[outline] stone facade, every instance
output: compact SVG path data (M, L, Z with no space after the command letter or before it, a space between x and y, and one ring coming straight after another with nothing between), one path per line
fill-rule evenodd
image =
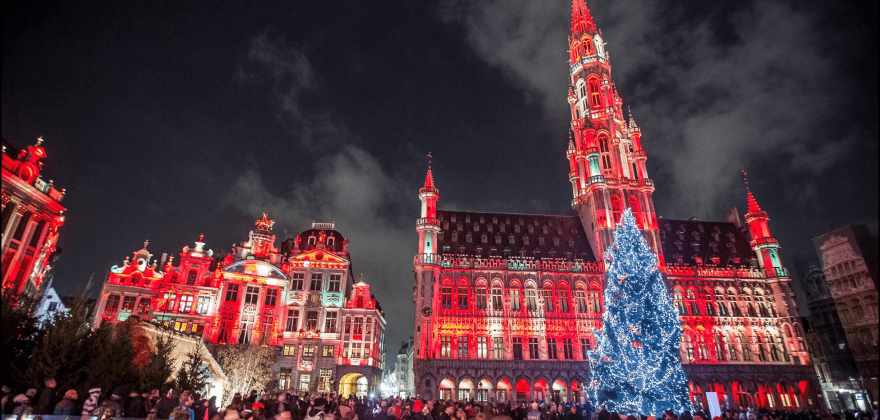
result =
M770 234L769 218L750 191L747 195L748 211L743 220L734 208L724 222L658 219L653 202L654 183L648 176L640 129L631 117L625 118L623 103L612 82L610 59L600 32L583 0L574 0L569 42L571 134L567 152L574 215L545 215L438 210L439 195L430 167L419 195L422 210L416 224L419 251L415 257L413 297L415 304L414 355L415 395L442 399L584 401L589 385L588 353L596 346L593 330L601 328L605 280L603 252L612 242L612 233L625 208L630 208L649 245L655 250L684 328L680 353L690 380L691 397L696 405L706 407L706 392L716 392L721 405L778 408L821 407L819 388L804 340L804 329L793 298L787 269L780 264L778 241Z

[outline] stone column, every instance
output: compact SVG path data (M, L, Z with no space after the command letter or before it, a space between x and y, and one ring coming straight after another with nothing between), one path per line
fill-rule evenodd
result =
M17 227L20 221L24 211L23 210L24 208L13 201L11 201L6 205L15 207L10 216L10 219L7 224L2 233L2 249L7 249L13 233Z

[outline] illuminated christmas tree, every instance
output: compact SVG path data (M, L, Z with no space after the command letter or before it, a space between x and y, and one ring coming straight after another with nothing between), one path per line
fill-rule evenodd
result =
M606 284L604 292L605 308L602 331L595 331L598 348L590 353L592 402L605 405L609 411L647 415L659 418L664 410L671 409L679 413L691 408L686 376L682 368L679 350L682 327L663 278L657 267L657 259L638 228L631 211L627 208L613 234L614 242L605 252Z

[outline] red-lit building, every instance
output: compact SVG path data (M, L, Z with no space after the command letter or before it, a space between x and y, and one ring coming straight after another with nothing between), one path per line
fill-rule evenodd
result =
M93 325L123 321L133 315L201 338L207 342L221 345L247 343L277 347L279 354L276 370L278 388L298 391L354 393L364 395L375 390L380 381L384 358L384 316L366 282L352 282L347 240L336 230L334 223L313 223L312 228L276 247L272 221L264 215L249 234L248 240L234 246L231 252L221 258L205 247L202 236L192 247L186 246L179 254L176 266L173 256L158 264L147 249L148 242L121 266L112 267L103 286Z
M645 165L647 154L642 145L641 132L631 116L627 117L611 76L611 67L604 41L583 0L574 0L569 42L571 133L567 154L573 197L573 215L541 215L438 210L439 195L430 168L419 196L423 206L417 224L419 243L414 265L416 395L426 398L473 398L486 401L525 400L583 401L590 368L585 354L596 345L592 330L602 328L604 277L602 253L613 242L612 232L624 209L630 207L649 244L657 253L684 327L681 349L693 400L706 408L706 392L717 392L721 406L783 407L792 408L819 406L821 399L794 301L787 270L779 263L778 243L769 230L768 217L750 192L747 196L748 212L743 223L734 207L724 222L658 219L652 198L655 188Z
M51 267L52 260L55 255L59 229L64 223L64 207L60 204L64 197L65 191L55 189L52 180L46 181L40 177L42 161L46 156L46 152L42 145L43 141L40 137L35 144L19 150L12 146L5 138L2 141L2 293L33 293L38 290Z

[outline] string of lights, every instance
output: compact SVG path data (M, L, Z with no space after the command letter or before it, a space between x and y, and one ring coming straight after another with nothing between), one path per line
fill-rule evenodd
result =
M659 417L667 409L681 412L692 408L688 396L687 378L681 366L680 346L682 327L668 290L657 266L657 257L651 250L638 227L630 209L626 209L613 235L614 243L605 253L606 283L604 294L606 304L602 331L594 331L597 341L597 349L590 352L590 390L593 401L613 411Z

